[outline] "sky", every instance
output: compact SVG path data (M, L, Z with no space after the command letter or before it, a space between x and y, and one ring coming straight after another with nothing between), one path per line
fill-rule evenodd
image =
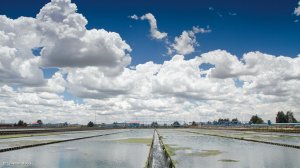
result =
M0 9L0 121L5 122L16 122L21 119L29 123L41 119L47 123L67 122L84 124L98 116L96 123L107 122L139 121L144 122L158 121L162 123L176 121L211 121L220 118L238 118L243 121L248 121L252 115L259 115L265 120L275 121L276 112L291 110L300 121L300 62L298 45L300 41L300 8L297 0L288 1L282 0L249 1L229 0L228 1L212 0L160 1L135 0L128 2L116 0L91 1L67 0L21 0L2 0Z

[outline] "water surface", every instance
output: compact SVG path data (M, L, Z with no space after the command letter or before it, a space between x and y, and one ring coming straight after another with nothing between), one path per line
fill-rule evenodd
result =
M231 139L208 136L180 131L181 130L159 130L160 134L164 137L163 142L173 148L174 154L171 158L177 162L176 167L181 168L207 167L212 168L255 168L259 167L268 168L282 168L284 167L295 168L299 167L300 163L299 157L300 155L300 150L291 148L258 143Z

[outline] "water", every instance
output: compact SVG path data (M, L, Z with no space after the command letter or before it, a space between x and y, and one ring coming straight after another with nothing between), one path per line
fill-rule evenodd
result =
M285 144L296 145L300 146L300 134L286 133L259 132L247 131L242 131L222 130L213 130L195 129L190 129L185 131L190 131L202 133L206 133L219 135L223 135L232 137L243 138L258 140L266 141L271 142L281 143Z
M181 168L207 167L212 168L255 168L259 167L266 168L281 168L285 167L294 168L298 168L300 164L299 155L300 157L300 150L296 149L278 146L257 143L237 140L231 139L207 136L175 130L159 130L160 134L164 137L164 143L170 145L174 150L175 155L171 158L177 162L176 167Z
M149 129L137 129L133 130L107 130L80 132L73 132L54 135L33 137L6 139L0 140L0 147L4 144L23 143L33 141L47 141L68 139L124 131L128 131L122 133L81 140L61 143L0 153L0 168L54 168L58 167L65 168L97 167L106 168L113 168L117 167L126 168L141 168L145 166L149 152L151 139L153 136L153 130ZM287 143L297 143L299 134L290 134L270 133L241 132L235 131L219 131L190 129L160 129L159 132L163 139L164 144L169 145L173 150L174 155L171 156L176 163L176 168L197 168L201 167L214 168L261 168L280 168L284 167L293 168L298 168L300 164L300 150L291 148L238 140L208 136L193 133L183 132L186 131L196 131L231 136L245 136L254 138L261 137L271 140L277 139L271 137L281 137L279 139ZM154 167L165 167L164 156L158 142L158 135L155 136L153 152L154 156Z
M149 150L149 145L142 143L130 143L119 141L130 138L151 138L152 136L153 130L134 130L134 131L94 138L69 142L30 148L8 152L0 153L0 167L17 167L40 168L53 168L57 167L66 168L77 168L90 167L113 168L117 167L128 168L140 168L145 166ZM12 163L16 165L8 165Z
M38 136L26 137L14 138L4 139L0 139L0 149L18 146L35 144L59 140L64 140L82 137L89 136L99 135L116 132L120 132L122 130L98 130L96 131L84 131L68 132L51 134L44 136Z

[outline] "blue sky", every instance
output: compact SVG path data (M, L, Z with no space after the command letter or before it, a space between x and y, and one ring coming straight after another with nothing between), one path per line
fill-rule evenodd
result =
M189 30L193 26L198 26L203 27L210 26L212 32L207 34L198 34L197 38L200 45L196 50L198 52L190 54L190 57L209 51L217 49L224 49L239 57L243 54L250 51L259 51L274 55L283 55L293 57L297 56L300 52L299 44L300 40L300 23L293 22L298 19L293 13L294 9L297 5L297 1L275 0L277 1L266 0L262 1L250 0L243 1L237 0L230 0L226 1L216 0L188 0L182 1L176 0L171 3L166 1L156 1L140 0L130 1L110 0L98 1L94 0L88 2L84 1L74 0L78 7L78 12L83 14L87 18L88 22L87 28L102 28L119 33L133 49L131 54L132 58L132 65L143 63L150 60L158 63L170 59L163 56L167 51L162 41L152 40L149 37L149 24L145 21L137 21L129 19L128 16L135 14L139 16L150 12L156 17L159 31L167 32L170 40L173 40L175 36L179 36L183 30ZM0 7L0 14L4 14L12 18L16 18L20 16L30 16L34 17L45 4L50 1L40 0L41 1L28 0L3 0Z
M300 8L296 0L257 1L253 0L207 0L163 1L135 0L131 1L111 0L91 0L87 1L79 0L2 0L0 8L0 55L0 75L0 98L0 119L10 116L11 121L17 120L15 116L37 118L44 117L43 110L49 118L49 122L59 120L63 122L67 119L77 122L85 123L93 117L95 112L107 116L111 115L110 121L121 119L122 121L140 117L152 117L156 119L164 115L177 120L184 117L201 121L212 120L221 117L234 117L247 118L256 113L268 119L274 119L274 112L281 110L293 110L296 116L300 116L300 89L300 59L298 55L300 51ZM151 33L150 24L154 17L158 28ZM42 112L28 114L26 108ZM163 36L160 41L156 33ZM174 52L168 54L168 48ZM137 19L131 19L134 14Z

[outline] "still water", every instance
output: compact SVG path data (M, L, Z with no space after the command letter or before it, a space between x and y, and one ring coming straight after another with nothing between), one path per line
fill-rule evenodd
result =
M296 149L278 146L256 143L216 137L207 136L175 130L159 130L160 135L163 136L163 140L165 144L168 144L174 153L172 159L177 162L176 167L181 168L207 167L212 168L286 168L299 168L300 162L300 150Z
M54 168L58 167L65 168L94 168L92 167L111 168L119 167L126 168L141 168L145 166L150 146L142 141L138 141L135 139L148 139L152 138L153 130L135 130L129 132L88 139L43 146L42 146L1 153L0 154L0 167L17 167L40 168Z
M41 143L59 140L64 140L82 137L89 136L100 135L110 133L119 132L122 130L97 130L93 131L82 131L66 132L60 133L38 134L44 136L33 136L16 138L2 139L0 139L0 149L18 146L28 145Z
M117 167L124 168L143 168L146 163L153 134L153 129L136 129L132 130L110 130L79 132L64 133L56 135L26 137L20 138L4 139L0 140L0 147L12 146L12 144L23 144L37 142L59 140L118 132L122 133L75 141L30 148L0 153L0 168L54 168L58 167L63 168L92 168L96 167L107 168L113 168ZM187 131L196 131L237 137L241 136L249 138L261 138L276 141L284 142L288 144L298 144L299 138L298 134L283 135L279 134L244 132L225 131L176 129L160 129L158 130L163 139L164 144L168 145L169 149L172 154L172 158L176 163L176 168L270 168L299 168L300 162L300 150L291 148L251 142L209 136L186 132ZM161 153L159 147L156 153ZM155 164L155 167L165 167ZM156 159L161 158L157 154Z
M224 130L215 130L197 129L185 129L185 131L189 131L203 133L218 135L223 135L233 137L250 139L266 141L271 142L281 143L285 144L296 145L300 146L300 134L289 133L265 132L242 131Z

